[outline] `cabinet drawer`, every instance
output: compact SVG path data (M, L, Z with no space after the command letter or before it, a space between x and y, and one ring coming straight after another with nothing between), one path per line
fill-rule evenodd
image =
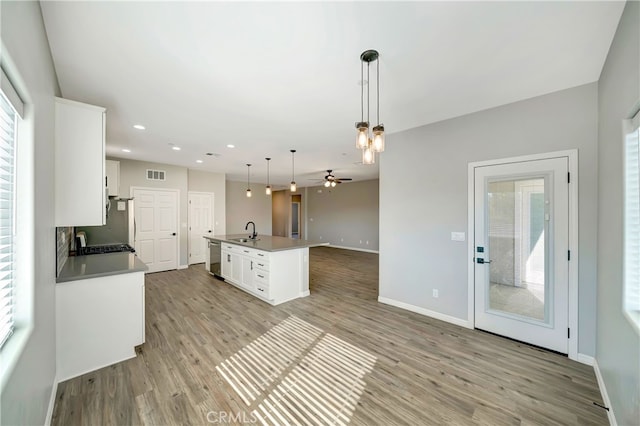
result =
M254 261L254 267L261 270L268 272L269 270L269 262L261 259L258 259Z
M257 286L260 286L269 287L269 273L265 271L256 269L255 271L254 269L254 280Z
M241 247L234 245L226 243L221 243L221 246L222 250L234 253L241 253Z
M261 296L266 298L269 299L269 288L266 286L261 285L263 284L256 284L256 288L255 289L257 294L261 295Z

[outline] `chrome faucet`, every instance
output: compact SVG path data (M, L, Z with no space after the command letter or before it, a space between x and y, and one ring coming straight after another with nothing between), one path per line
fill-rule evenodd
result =
M248 230L249 224L253 225L253 231L251 235L248 237L251 239L256 239L257 235L258 235L255 229L255 224L253 221L248 221L245 227L245 230Z

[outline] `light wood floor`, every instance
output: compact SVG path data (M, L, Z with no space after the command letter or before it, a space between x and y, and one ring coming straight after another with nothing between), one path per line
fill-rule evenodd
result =
M364 376L365 386L350 423L356 425L459 425L475 424L496 425L606 425L607 418L604 410L593 405L594 401L603 404L592 368L569 360L565 357L485 333L462 328L377 302L378 255L323 247L311 249L310 287L312 296L273 307L207 274L201 264L189 269L146 275L146 343L138 348L135 358L59 384L52 425L131 425L207 424L207 413L214 411L235 413L251 411L216 370L216 366L292 315L375 356L377 360L372 370ZM220 417L208 417L219 422Z

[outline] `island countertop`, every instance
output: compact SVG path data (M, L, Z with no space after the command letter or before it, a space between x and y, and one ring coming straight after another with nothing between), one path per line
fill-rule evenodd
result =
M233 234L231 235L221 235L215 236L205 235L204 238L211 240L223 242L270 252L289 250L312 247L324 245L328 245L330 243L322 242L312 241L267 235L258 235L256 241L240 242L234 240L240 238L247 238L247 234Z
M81 256L72 256L68 258L56 280L57 283L102 277L135 272L143 272L149 269L135 254L128 252L118 252L116 253L100 254Z

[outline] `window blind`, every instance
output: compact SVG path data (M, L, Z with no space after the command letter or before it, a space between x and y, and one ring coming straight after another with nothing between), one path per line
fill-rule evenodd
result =
M15 144L17 129L17 114L2 91L0 94L0 348L13 332L15 307L14 274L15 211Z
M625 243L624 248L624 284L625 288L624 297L625 311L640 312L640 131L638 127L638 117L633 121L632 130L626 134L625 141L624 182L625 215L624 230Z

